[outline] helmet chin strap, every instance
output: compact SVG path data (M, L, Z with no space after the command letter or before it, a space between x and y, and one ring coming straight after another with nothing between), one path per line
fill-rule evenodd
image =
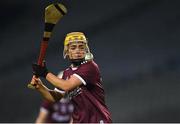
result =
M73 65L73 67L75 67L81 65L81 63L86 59L83 58L81 59L70 59L70 61Z
M85 61L90 61L94 59L92 58L94 58L92 53L88 52L90 53L86 53L85 57L81 59L70 59L68 60L72 63L70 64L73 64L73 68L74 67L81 65L82 62Z

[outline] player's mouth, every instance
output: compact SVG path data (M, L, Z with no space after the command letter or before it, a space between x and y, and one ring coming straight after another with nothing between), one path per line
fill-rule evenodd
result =
M80 59L84 56L81 54L75 54L75 57L78 59Z

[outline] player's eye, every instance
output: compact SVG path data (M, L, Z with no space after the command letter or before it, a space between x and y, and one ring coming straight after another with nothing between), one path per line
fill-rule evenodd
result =
M75 50L77 48L75 47L70 47L70 50Z
M77 46L73 45L68 48L71 50L75 50L77 48L75 47Z
M80 45L79 48L81 50L85 50L85 46L84 45Z

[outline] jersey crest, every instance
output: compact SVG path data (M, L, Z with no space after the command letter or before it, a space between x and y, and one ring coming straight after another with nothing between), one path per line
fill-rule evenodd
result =
M77 96L78 95L82 93L82 89L79 87L78 87L73 90L69 92L68 91L68 95L67 93L69 99L73 99L72 98Z

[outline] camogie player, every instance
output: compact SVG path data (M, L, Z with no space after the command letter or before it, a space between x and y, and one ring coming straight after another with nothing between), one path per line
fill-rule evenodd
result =
M94 62L93 57L88 46L88 42L83 32L72 32L67 34L64 43L64 58L68 59L71 63L69 67L65 70L64 70L62 79L59 78L47 69L45 63L42 67L37 64L32 65L34 75L31 82L32 85L35 85L36 90L40 92L44 98L50 101L54 102L59 100L63 97L66 96L70 99L74 106L74 110L72 115L73 123L110 123L112 122L110 113L105 103L105 93L102 85L102 81L98 65ZM55 90L51 90L46 87L39 78L36 78L36 76L40 77L44 77L47 81L56 87ZM65 91L65 95L60 92L61 90Z
M64 98L60 99L62 100L56 102L52 102L45 100L42 102L39 112L39 113L36 119L36 124L41 123L71 123L72 118L73 106L69 100Z

